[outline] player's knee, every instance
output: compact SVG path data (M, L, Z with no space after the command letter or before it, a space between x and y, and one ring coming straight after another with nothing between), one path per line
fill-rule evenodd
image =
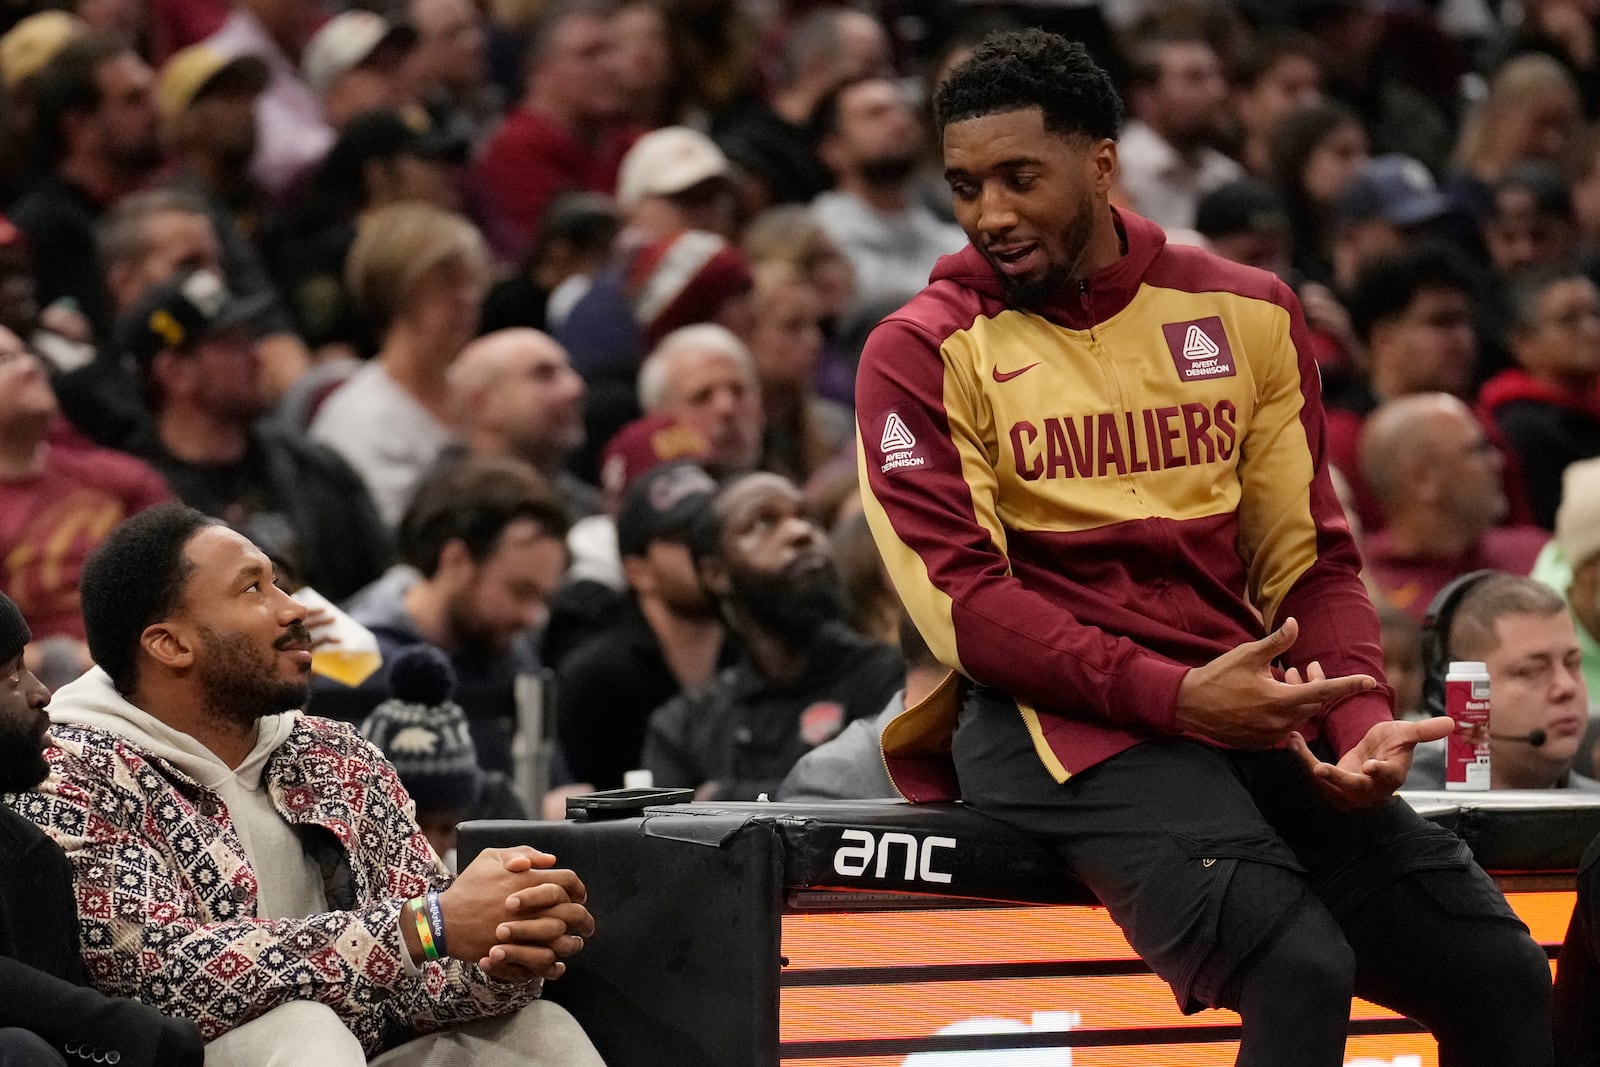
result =
M1347 1002L1353 994L1356 966L1355 953L1343 936L1312 936L1292 921L1267 944L1257 958L1257 965L1252 969L1252 979L1283 991L1294 991L1293 996L1303 1000L1320 1000L1325 998Z
M1266 864L1239 863L1219 925L1219 944L1254 945L1225 988L1222 1006L1233 1007L1246 1000L1276 1000L1309 1009L1321 1004L1347 1004L1353 992L1356 966L1355 954L1337 923L1296 872Z

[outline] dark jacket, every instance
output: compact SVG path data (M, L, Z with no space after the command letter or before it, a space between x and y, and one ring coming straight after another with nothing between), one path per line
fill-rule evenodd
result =
M79 932L70 863L57 846L29 821L0 806L0 1027L17 1027L33 1032L50 1043L70 1063L108 1062L113 1051L123 1067L201 1067L204 1056L200 1033L192 1022L169 1017L137 1001L107 997L87 987L79 947Z
M258 494L256 514L236 523L266 551L293 564L301 581L338 603L383 575L392 553L387 534L364 483L344 459L330 448L289 432L272 419L262 419L252 428L249 460L259 468L265 484L252 487ZM183 502L231 523L236 520L226 512L235 501L218 499L213 487L214 473L174 458L151 432L137 438L131 450L153 464Z

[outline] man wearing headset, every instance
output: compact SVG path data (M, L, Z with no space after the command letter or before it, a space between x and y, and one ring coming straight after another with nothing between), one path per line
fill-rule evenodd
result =
M1491 785L1492 789L1570 789L1600 793L1600 782L1577 774L1570 769L1587 728L1587 689L1582 671L1582 657L1573 621L1562 598L1541 581L1489 569L1465 575L1443 588L1428 609L1421 641L1424 672L1423 705L1434 714L1444 714L1444 679L1452 660L1483 661L1490 676ZM1409 789L1443 789L1444 741L1418 745L1405 786Z

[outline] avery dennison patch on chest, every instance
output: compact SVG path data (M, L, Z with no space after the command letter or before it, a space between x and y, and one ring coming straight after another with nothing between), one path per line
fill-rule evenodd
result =
M1200 319L1163 323L1162 331L1174 364L1181 381L1188 382L1235 376L1237 371L1227 333L1219 316L1209 316Z

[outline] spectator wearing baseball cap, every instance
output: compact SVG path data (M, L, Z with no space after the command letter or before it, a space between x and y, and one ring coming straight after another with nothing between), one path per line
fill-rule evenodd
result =
M229 288L239 297L258 301L257 346L266 367L271 396L279 395L310 366L313 357L297 331L288 307L276 289L253 237L268 209L263 193L249 171L257 145L256 103L271 79L266 63L250 54L230 56L203 42L175 53L158 73L157 93L166 143L176 166L165 186L194 196L203 208L220 247L220 262Z
M90 27L80 18L66 11L50 10L30 15L20 20L0 38L0 81L9 97L17 94L70 41L88 33Z
M407 24L392 22L371 11L349 10L330 19L309 41L300 64L305 83L320 97L326 119L336 132L344 130L354 116L376 109L401 109L411 106L421 107L412 98L403 70L418 41L416 31Z
M619 208L629 216L631 226L657 234L686 229L699 229L730 237L736 225L737 193L733 166L711 138L686 126L670 126L645 134L628 150L620 165L616 199Z
M558 731L564 755L574 776L602 789L622 786L625 773L641 766L641 753L650 712L682 691L702 688L735 657L712 599L699 582L687 545L690 530L710 504L718 488L714 479L692 460L676 460L651 467L631 483L623 495L616 519L617 540L628 593L619 617L564 657L557 674ZM664 426L650 436L660 439Z
M552 602L550 621L543 636L542 653L550 665L558 667L573 650L620 619L626 582L618 545L617 515L627 488L650 470L673 461L709 462L712 445L696 425L670 414L654 414L632 421L605 443L600 462L604 511L579 519L569 532L567 542L572 561L563 587Z
M231 16L204 42L224 56L255 55L267 65L271 79L257 102L258 147L252 163L252 173L270 197L278 201L288 198L308 171L325 155L334 140L334 132L324 117L318 95L304 80L298 65L324 14L317 3L262 3L249 0L235 5Z
M151 463L185 503L234 526L287 562L295 574L333 600L343 599L382 574L392 550L361 479L336 453L265 419L251 325L261 298L235 299L215 273L193 270L151 287L119 322L118 349L136 366L152 415L150 428L137 437L129 449Z
M1390 153L1370 159L1335 203L1333 217L1332 274L1333 287L1344 294L1352 291L1363 267L1374 259L1400 251L1423 236L1454 209L1450 197L1439 189L1432 175L1421 162L1408 156Z
M88 33L88 25L76 16L63 11L48 10L23 18L0 38L0 85L4 90L6 107L0 118L0 202L12 205L34 176L31 166L37 132L34 84L37 73L70 41Z

